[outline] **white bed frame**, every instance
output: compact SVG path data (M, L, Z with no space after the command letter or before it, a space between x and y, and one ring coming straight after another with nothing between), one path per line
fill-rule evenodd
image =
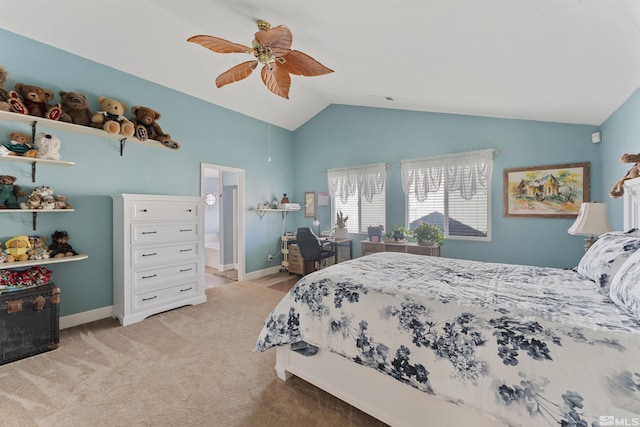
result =
M276 369L278 377L285 381L293 375L297 376L387 424L396 427L415 427L419 426L456 427L464 426L485 427L505 426L505 424L473 409L453 403L417 390L371 368L359 365L342 356L320 349L315 356L306 357L290 350L289 346L276 347ZM624 207L624 230L640 226L640 177L625 182ZM531 420L536 426L537 421Z

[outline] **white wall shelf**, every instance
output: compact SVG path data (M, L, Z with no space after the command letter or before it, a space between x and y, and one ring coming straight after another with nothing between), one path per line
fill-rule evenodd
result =
M5 213L21 213L32 212L32 228L35 232L36 229L37 213L45 213L56 212L60 213L65 212L74 212L76 209L0 209L0 214Z
M0 161L10 162L25 163L30 163L32 171L32 182L36 182L36 167L37 163L57 166L70 167L76 164L68 161L62 161L45 159L41 159L29 157L15 156L0 156Z
M101 129L64 122L57 121L44 118L4 111L0 111L0 120L4 120L9 121L28 124L32 126L32 133L35 133L35 126L41 126L53 129L58 129L76 133L116 140L120 140L120 154L122 157L125 144L128 141L153 147L167 148L159 141L149 139L145 141L141 141L134 137L127 137L117 134L111 134Z
M287 212L295 212L300 210L300 208L289 208L285 209L277 208L257 208L256 210L261 220L266 212L281 212L283 217L284 217Z
M0 263L0 269L7 270L5 269L10 269L26 267L43 265L70 262L83 260L88 258L88 255L82 254L77 255L57 258L52 258L37 260L21 261L17 261L9 263Z

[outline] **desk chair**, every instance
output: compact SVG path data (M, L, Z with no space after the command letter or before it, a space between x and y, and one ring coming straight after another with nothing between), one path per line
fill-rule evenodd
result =
M321 243L317 235L309 228L298 228L296 238L301 257L305 260L314 262L317 270L321 269L322 261L330 257L334 257L335 253L332 245L328 242L324 244Z

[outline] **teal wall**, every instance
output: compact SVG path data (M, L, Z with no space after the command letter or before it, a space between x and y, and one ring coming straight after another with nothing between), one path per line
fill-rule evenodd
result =
M632 165L620 162L620 158L624 153L635 154L640 153L640 89L637 89L602 125L602 142L598 145L602 145L602 163L604 190L607 195L614 183L623 178ZM611 225L614 229L621 230L623 226L623 197L613 199L604 194L600 200L608 202L608 213Z
M9 73L6 89L20 82L46 87L57 93L61 90L83 92L92 103L93 111L97 110L96 99L100 95L120 100L129 106L138 105L149 106L162 114L159 124L183 146L177 151L128 143L123 156L119 156L119 141L62 131L50 131L62 141L62 160L76 162L74 167L40 166L37 170L37 183L31 184L29 165L5 162L0 164L0 174L18 176L17 183L29 191L35 186L48 185L57 193L67 195L76 212L39 214L36 232L31 229L31 213L0 214L0 241L22 234L50 237L54 230L66 230L71 237L70 244L77 250L89 255L89 260L49 266L62 292L61 311L62 316L112 305L112 212L111 195L123 192L178 195L200 195L200 163L222 165L245 170L245 202L247 208L256 207L259 203L293 191L293 133L281 128L272 126L272 162L268 162L267 123L242 115L6 31L0 29L0 56L3 66ZM254 212L246 212L246 271L251 272L278 265L278 261L267 262L267 253L277 253L282 224L280 215L266 215L261 221ZM30 132L30 127L0 120L0 137L8 141L9 132L20 131Z
M58 90L83 92L94 105L98 94L118 99L129 105L146 105L162 112L161 127L183 145L179 151L128 144L121 158L117 141L60 131L52 132L63 141L62 158L77 163L73 168L39 167L36 185L50 185L57 193L66 194L76 209L75 213L39 215L37 232L31 231L30 214L0 214L0 241L19 234L50 235L56 229L69 231L73 247L91 256L87 261L49 266L62 290L62 316L112 305L112 235L110 194L125 193L200 195L200 163L216 164L245 170L245 202L248 209L287 192L292 202L301 202L305 191L327 191L326 169L383 161L389 163L387 186L387 226L404 222L404 196L401 190L399 160L486 148L501 150L495 157L492 185L493 237L491 242L446 241L442 255L458 258L563 267L576 265L583 252L581 237L567 235L571 219L516 219L502 217L502 172L505 168L591 161L591 199L603 200L610 186L628 169L617 160L624 151L637 152L640 130L632 119L640 110L640 96L637 92L602 126L603 144L592 144L590 134L599 127L590 126L331 105L294 132L272 126L272 162L267 162L267 124L0 29L0 56L9 74L8 89L20 81ZM250 273L279 265L279 257L269 262L266 254L277 254L283 225L281 215L265 215L261 221L254 212L246 212L246 271ZM0 173L19 176L18 184L31 189L28 166L1 162ZM302 211L287 215L286 231L312 224ZM332 227L328 206L318 208L322 230ZM0 122L0 136L28 128L12 123ZM620 213L613 212L617 199L609 209L613 225ZM362 236L354 235L356 256Z
M591 142L591 134L598 127L590 126L443 114L332 105L295 131L295 196L301 198L304 191L327 191L326 169L379 162L391 164L387 170L387 226L404 223L405 198L401 188L400 168L397 164L399 160L489 148L499 149L500 153L494 156L494 170L492 182L492 236L492 242L446 241L441 253L448 257L478 260L560 267L576 266L583 253L583 238L566 233L573 220L559 219L503 218L502 172L504 168L583 162L591 162L591 197L602 197L601 147ZM328 207L319 208L321 229L328 229L333 222ZM296 217L297 225L310 226L312 218L304 218L301 214ZM356 243L367 236L353 234ZM355 243L355 252L359 255L359 244Z

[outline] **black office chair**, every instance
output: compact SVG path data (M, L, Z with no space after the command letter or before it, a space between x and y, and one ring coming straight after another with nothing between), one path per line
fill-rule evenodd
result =
M316 269L320 269L322 265L322 260L335 256L332 243L327 242L324 244L320 241L317 235L309 228L298 228L296 236L296 240L298 245L301 256L304 260L312 261L316 264Z

